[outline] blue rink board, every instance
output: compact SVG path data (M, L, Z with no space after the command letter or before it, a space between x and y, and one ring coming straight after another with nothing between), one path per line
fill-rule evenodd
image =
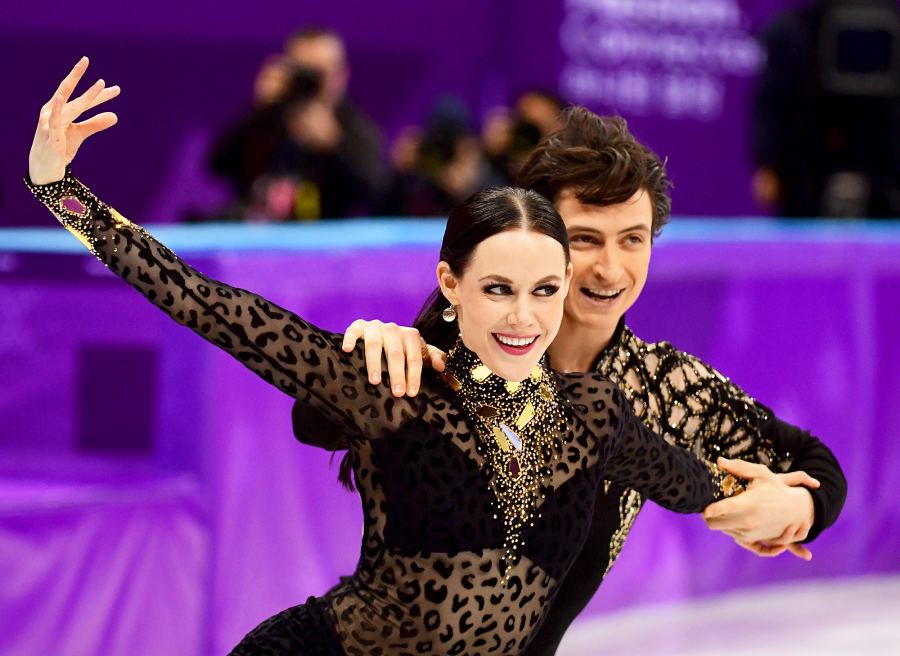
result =
M178 253L222 251L309 251L412 247L439 247L445 223L444 219L386 219L381 218L321 222L302 225L280 225L217 223L186 225L147 225L147 230ZM658 247L670 243L705 243L766 242L900 244L900 220L869 222L818 220L800 220L784 221L754 218L737 218L723 219L675 218L665 229L658 242ZM0 229L0 252L83 253L80 243L58 227Z

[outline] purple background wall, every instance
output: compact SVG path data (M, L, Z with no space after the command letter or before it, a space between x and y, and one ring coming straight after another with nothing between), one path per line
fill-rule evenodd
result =
M404 125L420 122L440 94L459 94L476 118L493 106L509 102L517 91L530 86L550 88L602 112L619 111L629 118L637 135L670 161L677 213L692 215L744 215L757 213L749 194L747 108L759 56L751 36L778 8L799 3L795 0L702 0L625 3L602 0L416 2L412 0L330 3L271 0L227 8L215 3L189 3L162 0L147 8L112 2L66 3L55 1L45 4L9 3L0 14L0 73L7 91L0 131L3 147L0 157L0 225L41 225L45 219L29 201L20 183L38 109L67 70L83 53L93 57L92 75L123 86L123 96L114 102L121 121L111 134L99 136L79 157L79 173L89 181L103 174L111 200L157 222L178 221L188 210L217 208L224 190L203 173L202 161L210 139L248 104L251 81L264 55L278 50L291 28L308 23L332 26L346 36L353 69L350 94L384 127L388 136ZM615 35L612 53L626 52L622 44L637 43L637 51L619 56L592 46L600 35ZM623 14L621 8L640 8L640 15ZM649 53L647 43L667 45Z

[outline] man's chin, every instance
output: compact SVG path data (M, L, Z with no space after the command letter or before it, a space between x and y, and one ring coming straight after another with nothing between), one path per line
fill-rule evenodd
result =
M608 308L604 309L592 308L579 308L577 312L571 313L567 312L563 320L563 324L568 324L568 328L575 328L579 330L587 330L599 332L610 332L614 331L624 313L624 312L617 308Z

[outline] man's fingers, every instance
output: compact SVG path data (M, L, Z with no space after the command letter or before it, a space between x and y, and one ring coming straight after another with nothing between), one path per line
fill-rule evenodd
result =
M446 361L447 357L446 353L434 346L426 345L427 350L431 365L437 372L443 372L446 366Z
M720 469L732 474L740 478L749 479L757 478L771 473L769 469L761 464L753 463L738 459L727 459L721 456L717 461L717 465Z
M352 351L359 340L364 337L364 330L365 322L359 318L350 324L345 331L342 344L342 349L346 352Z
M736 541L747 542L746 536L746 532L741 529L724 529L719 532L732 538Z
M379 325L383 347L387 360L389 382L391 386L392 393L396 396L402 396L406 390L406 354L404 348L404 342L395 324L388 323Z
M78 83L80 81L88 67L89 61L87 57L82 57L75 65L67 75L61 82L53 96L61 96L64 103L67 102Z
M706 524L709 529L719 531L744 531L743 515L739 514L726 514L704 519Z
M364 327L363 332L363 337L365 345L365 354L366 366L370 382L373 384L381 383L383 342L381 332L377 326L373 325L376 322L367 322Z
M804 545L797 543L793 543L787 546L787 551L799 558L805 561L811 561L813 556L812 552Z
M771 545L787 546L796 541L797 532L799 527L793 524L787 526L782 533L782 534L773 540L767 540L767 543Z
M403 330L404 349L406 354L406 393L411 397L417 395L420 383L423 365L423 348L424 342L419 335L417 331Z
M762 542L747 543L736 541L739 546L748 550L761 557L775 557L787 550L787 547L779 545L775 546Z
M777 475L787 485L794 487L799 486L815 489L820 487L820 482L803 471L796 471Z

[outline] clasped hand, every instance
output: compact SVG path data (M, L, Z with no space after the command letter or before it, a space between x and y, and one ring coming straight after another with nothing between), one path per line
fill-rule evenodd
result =
M739 495L709 505L703 512L703 518L710 529L720 531L733 538L738 545L760 556L773 557L787 551L804 560L810 560L813 554L800 542L806 538L814 520L814 505L808 488L816 489L821 484L803 471L776 474L763 465L739 460L727 460L723 458L718 461L719 468L749 481L746 491Z

